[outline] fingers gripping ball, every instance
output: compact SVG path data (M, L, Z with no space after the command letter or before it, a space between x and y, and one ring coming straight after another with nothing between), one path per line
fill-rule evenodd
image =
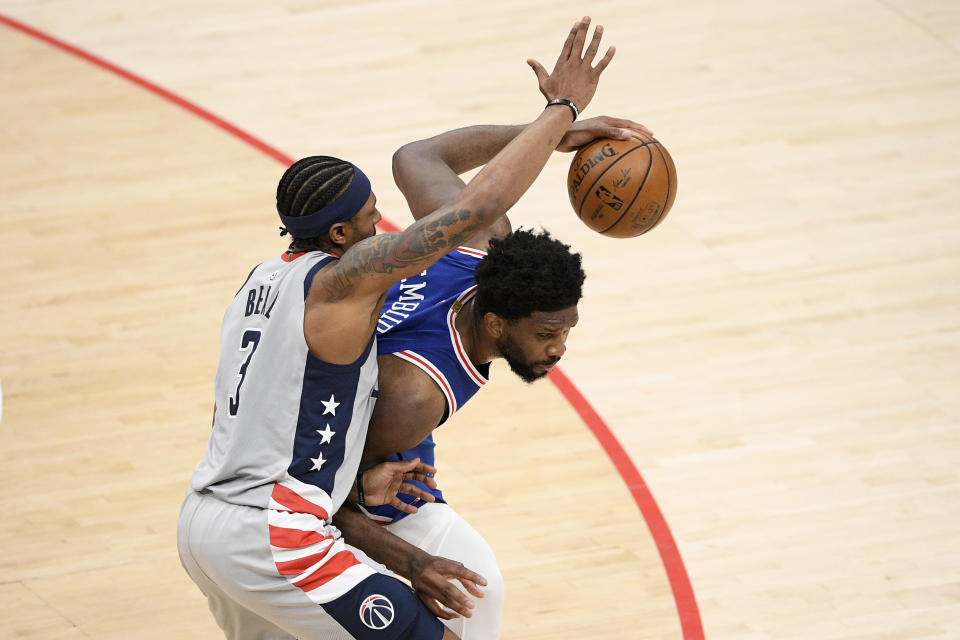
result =
M638 132L629 140L598 139L580 149L573 158L568 174L567 186L571 204L580 219L590 228L604 235L617 238L635 237L649 231L662 221L673 205L677 189L677 178L675 165L668 151L658 140Z

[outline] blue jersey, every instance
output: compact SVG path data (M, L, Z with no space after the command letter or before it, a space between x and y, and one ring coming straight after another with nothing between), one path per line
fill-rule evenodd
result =
M473 297L475 290L474 269L486 253L475 249L461 247L442 258L425 271L394 284L387 294L377 327L378 354L392 354L418 367L434 380L446 399L446 411L441 423L460 408L487 382L489 363L477 367L469 360L454 322L462 306ZM435 465L433 434L412 449L393 455L390 460L419 458L424 462ZM388 505L365 508L373 519L384 524L398 520L407 515ZM417 483L420 487L432 493L438 501L443 502L442 491ZM424 503L402 493L400 499L419 506Z

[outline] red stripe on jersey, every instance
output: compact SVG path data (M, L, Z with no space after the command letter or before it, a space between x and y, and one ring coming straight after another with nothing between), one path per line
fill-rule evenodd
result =
M291 549L304 547L329 539L334 537L315 531L306 531L286 528L269 525L270 543L274 547Z
M464 348L458 332L455 327L455 313L454 309L462 308L462 304L475 292L477 286L475 285L462 293L457 300L458 304L454 304L448 313L447 321L454 347L458 358L462 366L478 386L483 386L487 381L476 369L468 357Z
M322 560L329 549L325 549L323 552L288 561L280 562L275 562L278 572L282 575L299 575Z
M421 365L425 369L432 373L434 379L438 384L446 397L449 405L451 415L459 408L453 391L442 372L433 364L415 352L409 351L402 351L397 353L399 353Z
M294 512L311 514L324 521L329 520L329 514L321 507L307 500L287 487L280 484L275 484L271 496L273 500Z
M292 583L296 586L307 592L317 588L336 578L349 568L360 563L349 550L344 550L334 555L316 571L307 577L300 581Z
M486 256L487 252L468 247L458 247L456 251L469 255L482 258Z

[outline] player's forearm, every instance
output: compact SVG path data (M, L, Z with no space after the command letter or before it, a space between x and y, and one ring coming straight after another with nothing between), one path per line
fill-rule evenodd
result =
M453 130L428 139L410 143L400 148L393 156L393 173L395 181L406 199L414 218L418 220L430 214L445 204L452 202L465 185L460 174L485 164L523 131L524 126L508 126L480 125Z
M504 213L517 202L524 192L531 186L573 121L570 109L551 107L544 110L536 120L526 127L498 153L484 167L458 195L455 205L475 210L475 203L484 203L485 226Z
M360 549L373 559L385 565L392 571L408 579L413 579L414 567L428 555L424 551L392 534L363 514L356 505L346 502L334 516L333 522L342 532L345 540L351 545Z
M458 175L487 163L510 142L523 131L526 125L476 125L453 130L427 139L413 142L403 146L394 155L395 174L397 167L422 167L424 163L442 163Z
M332 292L327 294L328 299L342 299L352 295L380 296L385 286L423 270L478 231L488 228L512 207L533 182L573 121L570 110L562 106L547 108L487 164L459 193L453 202L418 220L401 232L378 235L361 241L351 247L327 273L324 286Z

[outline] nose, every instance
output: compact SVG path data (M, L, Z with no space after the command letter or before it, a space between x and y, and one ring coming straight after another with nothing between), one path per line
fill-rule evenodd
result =
M547 352L548 357L553 358L559 358L563 356L566 350L565 341L566 343L566 337L562 336L548 345Z

